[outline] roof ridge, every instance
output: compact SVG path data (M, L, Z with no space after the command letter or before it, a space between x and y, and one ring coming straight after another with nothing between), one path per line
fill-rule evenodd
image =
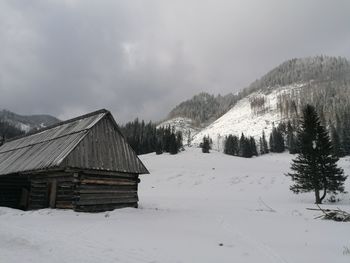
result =
M44 131L49 130L56 127L73 122L78 120L87 118L98 114L105 113L109 113L111 112L105 109L101 109L76 117L63 121L57 123L40 129L35 131L29 132L26 134L12 138L8 140L6 140L4 144L9 142L13 141L34 135Z

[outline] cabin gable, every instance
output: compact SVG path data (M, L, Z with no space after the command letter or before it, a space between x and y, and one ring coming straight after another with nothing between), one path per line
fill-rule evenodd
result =
M142 174L148 173L147 170L123 136L116 125L113 118L110 114L108 114L103 118L90 129L88 133L80 142L76 147L65 159L61 166L73 168L93 170L101 170L125 173Z

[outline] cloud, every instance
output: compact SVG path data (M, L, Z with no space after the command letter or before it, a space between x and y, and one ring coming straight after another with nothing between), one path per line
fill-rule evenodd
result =
M9 109L19 113L49 113L64 119L100 108L109 108L121 123L136 117L155 120L163 119L169 110L182 100L202 91L213 93L223 93L234 92L246 86L255 79L286 59L320 54L349 56L349 47L350 34L348 29L350 4L347 0L332 1L312 0L308 1L294 0L285 1L269 0L265 1L183 0L176 1L158 0L153 1L71 0L30 1L6 0L0 2L0 107Z

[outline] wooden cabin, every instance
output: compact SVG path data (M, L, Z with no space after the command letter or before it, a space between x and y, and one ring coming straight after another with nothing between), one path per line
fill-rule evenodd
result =
M138 201L138 191L139 175L149 173L134 151L127 143L110 112L106 110L101 110L39 130L32 134L9 141L0 147L0 206L4 206L26 210L49 208L75 209L75 211L94 212L111 210L124 207L137 207Z

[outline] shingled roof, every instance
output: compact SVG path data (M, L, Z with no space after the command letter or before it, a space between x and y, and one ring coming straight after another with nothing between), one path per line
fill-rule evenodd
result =
M4 144L0 147L0 175L4 175L56 168L60 166L68 156L89 133L96 124L105 117L110 117L111 121L118 132L118 147L122 148L122 153L128 156L128 158L121 156L113 156L113 162L122 162L129 161L132 165L122 165L115 169L119 172L140 173L148 173L148 171L139 159L136 154L128 144L122 135L110 112L104 109L95 112L62 122L40 130L32 134L9 141Z

